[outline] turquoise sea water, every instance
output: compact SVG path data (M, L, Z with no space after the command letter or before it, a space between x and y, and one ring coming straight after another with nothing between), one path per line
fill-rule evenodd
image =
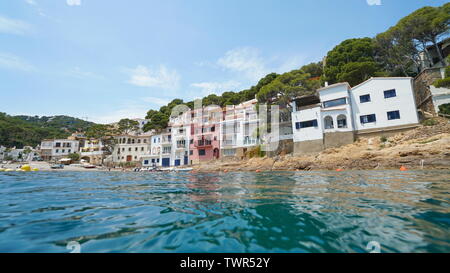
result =
M0 252L70 252L66 247L70 241L80 242L81 252L367 252L366 247L370 241L379 242L382 252L450 252L450 173L446 171L347 171L343 172L299 172L182 174L168 173L66 172L0 173Z

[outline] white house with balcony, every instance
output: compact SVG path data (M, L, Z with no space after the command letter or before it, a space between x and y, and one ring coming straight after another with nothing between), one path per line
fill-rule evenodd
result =
M138 134L127 134L119 135L115 137L115 143L114 148L112 154L112 162L116 165L124 164L129 163L129 164L141 162L141 157L148 154L150 151L151 144L150 141L151 136L150 133L142 133Z
M79 150L79 140L61 139L48 139L42 141L40 147L40 152L42 160L51 161L55 161L60 159L65 158L72 153L77 153Z
M221 156L223 159L234 158L242 159L245 155L248 149L260 144L260 142L257 136L256 131L258 127L258 114L256 110L257 99L253 99L234 106L227 106L225 109L225 114L222 121L220 123L220 146Z
M85 160L91 164L100 165L103 163L104 155L104 146L102 140L98 139L85 139L83 147L80 148L80 151L81 159Z
M292 124L294 139L294 154L317 152L330 147L335 147L351 143L358 137L377 135L388 135L416 127L418 123L418 118L413 91L412 78L402 78L392 77L390 78L372 78L352 88L346 83L338 83L318 89L316 94L297 98L293 102Z

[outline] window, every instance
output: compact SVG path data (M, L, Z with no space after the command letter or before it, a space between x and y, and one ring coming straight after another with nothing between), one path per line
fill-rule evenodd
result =
M190 144L193 144L193 141L195 140L191 139L190 140Z
M317 127L318 125L317 120L309 120L311 121L296 122L296 129L306 128L311 127Z
M138 147L135 147L135 151L138 151Z
M367 95L361 95L360 98L360 103L364 103L369 102L371 101L370 94L365 94Z
M341 115L338 116L337 119L338 128L347 128L347 125L346 116L341 114Z
M324 108L327 108L335 106L342 105L346 104L346 98L339 98L341 99L337 99L323 102Z
M205 149L200 149L199 152L199 156L203 156L207 154L206 153Z
M190 150L189 153L189 155L193 155L193 150Z
M144 151L144 147L141 147L141 151Z
M131 150L131 146L128 150L131 152L132 148Z
M57 150L54 152L59 153L59 149L55 149Z
M62 153L65 153L65 149L62 149Z
M215 126L212 126L210 131L213 132L215 131Z
M141 139L138 139L137 142L139 145L141 143Z
M360 116L360 120L361 124L376 122L376 118L375 114L370 114L372 115L364 115Z
M388 90L384 91L384 98L387 98L396 97L396 90L394 89L390 89L392 90Z
M400 114L398 110L397 111L393 111L387 112L387 116L388 120L391 120L400 119Z
M225 156L234 156L236 153L236 149L224 149L223 152Z
M71 153L71 149L70 150L69 148L68 153Z
M326 116L324 119L325 129L333 129L334 127L333 120L331 116Z
M149 161L148 160L144 160L144 165L148 165L149 163Z

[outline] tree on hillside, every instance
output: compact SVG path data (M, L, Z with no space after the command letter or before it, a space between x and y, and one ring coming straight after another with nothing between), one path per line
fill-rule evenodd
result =
M298 69L283 74L279 76L271 82L261 88L257 95L257 98L260 103L277 104L280 108L280 118L283 120L287 120L292 109L290 103L292 99L299 96L313 94L320 86L320 80L311 80L311 74L307 73L303 69Z
M134 120L128 119L122 119L118 122L117 127L118 133L123 134L128 134L139 129L139 122Z
M421 66L419 52L410 36L410 33L398 27L391 27L388 31L378 34L375 38L376 47L375 52L377 62L392 76L413 76L418 73L417 69Z
M372 76L375 76L382 71L381 67L375 62L375 43L373 39L369 38L359 38L357 39L350 39L346 40L337 46L328 53L326 59L326 65L324 70L325 80L332 84L338 82L347 81L352 85L356 85L366 80ZM363 72L356 71L363 68Z
M400 31L410 36L410 39L414 41L417 48L424 52L426 57L432 62L432 59L427 46L431 43L437 51L439 60L444 65L445 65L443 53L439 47L438 44L441 38L448 37L449 32L450 10L450 2L440 7L424 7L401 19L396 26Z
M162 112L157 112L157 113L153 115L151 121L145 124L143 128L144 131L146 132L152 130L160 131L165 128L167 127L169 120L169 116Z

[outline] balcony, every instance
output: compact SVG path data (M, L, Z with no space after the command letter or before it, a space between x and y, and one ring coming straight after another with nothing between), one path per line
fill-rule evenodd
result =
M196 140L198 141L194 142L194 146L197 147L211 147L212 145L212 141L210 140Z

